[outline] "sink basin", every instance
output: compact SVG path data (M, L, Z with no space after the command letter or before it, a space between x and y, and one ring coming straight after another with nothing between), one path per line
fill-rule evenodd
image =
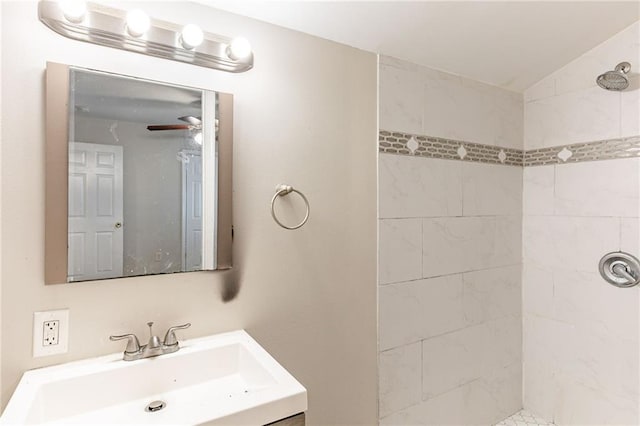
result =
M132 424L211 425L263 425L305 411L307 407L306 389L281 366L253 339L245 331L241 330L181 342L181 350L171 354L129 362L123 361L121 353L29 371L25 372L5 411L0 419L0 424L83 424ZM163 401L167 406L157 411L149 412L144 409L153 401Z

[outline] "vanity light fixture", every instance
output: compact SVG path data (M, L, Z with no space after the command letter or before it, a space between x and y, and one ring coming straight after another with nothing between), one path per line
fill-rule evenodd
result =
M134 37L140 37L146 33L150 27L150 19L148 15L143 11L139 9L133 9L127 13L126 18L126 24L127 30L130 35Z
M253 67L253 54L247 40L242 38L232 39L206 32L195 24L179 25L150 18L144 11L136 9L129 12L90 2L75 0L64 0L54 1L40 0L38 7L39 18L42 23L59 34L72 39L205 67L234 73L245 72Z
M190 50L195 48L201 45L204 39L204 34L200 27L194 24L188 24L183 27L181 32L180 39L182 46L186 49Z
M235 37L231 42L227 49L227 53L228 57L234 60L241 60L246 58L252 54L251 47L249 42L246 38L242 37Z
M58 5L64 16L68 21L76 24L82 22L85 16L87 9L86 2L82 0L59 0Z

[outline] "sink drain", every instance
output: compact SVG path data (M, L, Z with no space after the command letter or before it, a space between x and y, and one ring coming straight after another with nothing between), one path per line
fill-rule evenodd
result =
M166 403L162 401L157 400L152 402L146 406L145 411L150 412L154 412L159 411L166 407Z

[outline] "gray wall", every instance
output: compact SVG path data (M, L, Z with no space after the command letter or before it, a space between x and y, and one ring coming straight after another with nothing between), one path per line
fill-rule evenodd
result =
M25 369L120 351L123 345L107 341L109 334L131 332L145 335L145 321L157 321L157 330L188 321L194 325L180 335L184 338L244 328L308 388L309 394L309 423L313 424L376 424L376 57L369 53L189 3L139 3L156 18L179 23L194 22L210 32L248 37L255 51L255 68L245 74L235 75L78 42L58 36L38 21L36 2L2 3L2 92L3 114L2 141L2 400L5 405ZM44 286L44 71L47 60L231 93L235 95L234 186L234 270L230 273L201 272L49 286ZM69 354L36 359L31 358L32 312L65 307L70 309ZM278 228L269 215L269 201L278 183L288 183L303 190L312 204L312 219L296 233Z

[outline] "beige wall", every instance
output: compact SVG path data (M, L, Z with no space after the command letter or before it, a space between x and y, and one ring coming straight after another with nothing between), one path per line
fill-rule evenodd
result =
M309 424L375 424L376 418L376 60L374 55L298 33L187 3L141 3L156 18L182 23L195 22L209 31L231 36L242 34L251 40L255 54L255 68L244 74L234 75L69 40L54 33L37 21L36 2L11 2L2 5L2 101L4 108L2 135L2 400L5 405L25 369L123 350L122 344L109 342L108 334L130 332L145 336L145 321L156 320L159 331L170 325L190 321L194 326L181 334L184 339L244 327L309 389ZM230 273L197 273L146 277L45 287L43 278L44 214L44 68L48 60L235 93L234 192L234 271ZM31 357L32 313L41 309L70 308L70 341L67 355L35 359ZM276 226L269 215L269 201L278 183L289 183L305 191L313 207L310 221L297 232L286 231Z

